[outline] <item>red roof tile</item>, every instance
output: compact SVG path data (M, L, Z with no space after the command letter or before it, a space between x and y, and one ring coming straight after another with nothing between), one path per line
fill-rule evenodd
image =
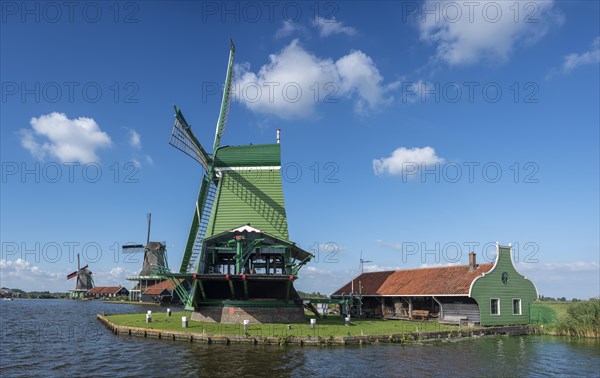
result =
M143 294L154 295L160 295L165 289L170 291L174 290L174 285L168 280L164 280L164 281L148 287L143 293ZM180 279L179 282L183 282L183 279Z
M86 293L89 294L94 294L92 295L99 294L114 294L118 293L122 288L123 290L123 286L112 286L106 287L102 286L98 286L91 289Z
M477 277L490 270L494 266L490 264L481 264L474 270L470 270L468 265L437 267L392 271L363 273L354 279L354 291L358 292L359 280L362 287L362 296L376 296L380 295L395 296L452 295L468 295L471 283ZM332 296L339 296L343 293L349 294L352 287L352 280L335 292Z

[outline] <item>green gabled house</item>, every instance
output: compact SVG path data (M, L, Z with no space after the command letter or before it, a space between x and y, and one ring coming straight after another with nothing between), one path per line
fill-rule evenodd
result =
M505 325L521 325L530 323L530 306L537 298L538 294L533 282L522 275L515 269L511 254L511 246L501 246L497 244L496 258L493 264L477 264L475 253L469 253L469 265L434 267L391 271L363 273L333 293L332 298L341 300L350 299L351 308L347 308L347 312L391 319L436 318L441 322L459 324L479 324L484 326Z
M538 298L538 292L533 282L522 275L515 269L512 259L511 246L497 246L496 261L491 269L472 281L468 295L478 303L480 312L480 324L488 326L497 325L507 325L528 324L530 320L530 305Z

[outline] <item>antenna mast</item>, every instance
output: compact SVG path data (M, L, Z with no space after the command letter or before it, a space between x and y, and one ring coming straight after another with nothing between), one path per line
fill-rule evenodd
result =
M364 264L367 263L372 263L373 261L368 260L364 260L362 257L362 251L361 249L360 258L360 272L361 274L364 273Z

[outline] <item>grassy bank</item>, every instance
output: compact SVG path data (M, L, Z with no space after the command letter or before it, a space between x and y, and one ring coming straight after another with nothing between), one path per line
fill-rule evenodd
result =
M539 332L548 334L600 338L600 299L578 302L538 302L531 305L531 320L538 328Z
M286 324L250 324L248 332L244 332L242 324L224 324L189 321L187 329L182 329L181 320L182 316L192 317L190 312L177 312L168 317L165 312L152 312L152 323L146 323L144 314L128 314L108 315L107 318L112 322L120 326L139 327L170 331L184 331L192 333L224 335L275 336L319 336L324 337L396 334L406 334L419 332L458 330L459 326L445 325L434 322L404 321L391 321L372 319L353 319L351 325L346 326L343 319L339 317L331 317L323 319L317 319L317 329L310 329L310 317L303 323L290 324L290 330Z

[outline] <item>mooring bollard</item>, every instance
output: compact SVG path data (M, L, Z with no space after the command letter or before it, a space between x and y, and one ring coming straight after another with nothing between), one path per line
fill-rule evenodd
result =
M244 331L246 331L247 332L249 328L249 323L250 321L246 319L247 320L243 320L243 325Z
M316 327L316 319L312 318L314 319L310 319L310 328L313 329Z
M188 321L187 317L183 317L181 318L182 320L182 328L188 328Z
M146 323L151 323L152 319L151 312L149 311L146 315Z
M169 308L167 308L167 316L171 316L171 309Z

